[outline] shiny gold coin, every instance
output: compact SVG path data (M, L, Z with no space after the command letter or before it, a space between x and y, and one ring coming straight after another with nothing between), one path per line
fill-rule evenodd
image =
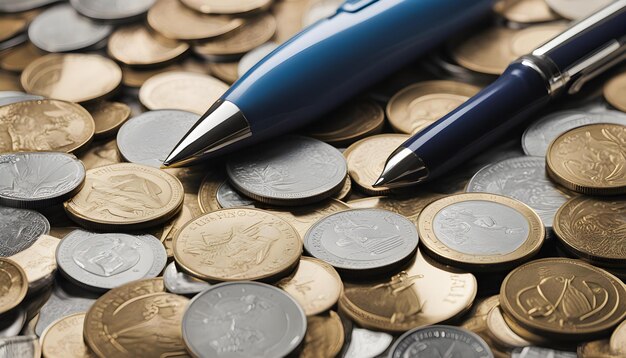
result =
M491 271L509 268L527 260L538 252L542 245L545 237L545 229L539 216L528 206L517 200L499 195L484 193L465 193L448 196L433 202L424 208L418 217L418 231L421 243L426 250L439 260L448 264L478 271Z
M28 283L30 289L34 291L39 288L44 284L51 282L57 267L55 253L60 240L55 237L46 235L42 235L28 248L10 257L17 264L24 270Z
M197 11L208 14L238 14L247 13L264 9L270 6L272 0L230 0L226 1L220 0L180 0L187 6Z
M223 209L206 214L190 222L180 230L173 243L175 260L185 271L201 279L213 281L255 280L266 279L271 280L285 274L296 265L302 252L302 243L297 232L289 223L273 214L261 210L242 208L240 209Z
M311 316L307 318L307 329L303 348L299 356L301 358L321 358L336 357L342 349L344 342L344 329L340 318L335 312L331 311L327 315Z
M614 107L623 112L626 112L626 72L625 72L609 80L604 87L603 94L606 100Z
M113 61L100 55L88 54L48 54L30 63L23 71L21 77L21 84L28 93L41 95L46 97L80 103L103 98L113 93L121 85L122 73L120 67Z
M451 273L437 268L426 262L420 251L410 267L396 274L389 279L361 284L345 283L344 292L339 301L339 308L356 322L366 328L396 332L402 332L417 327L447 321L460 316L471 307L477 292L477 282L475 277L468 273Z
M224 182L226 179L226 174L218 171L210 171L203 179L200 185L198 193L198 199L199 205L203 213L207 213L222 209L217 199L217 192L219 188Z
M146 66L162 64L175 59L184 54L190 48L187 43L166 38L152 31L142 24L118 28L110 37L108 41L108 52L110 56L120 62L130 66Z
M356 100L342 106L325 116L325 118L308 127L306 131L310 136L318 139L338 147L349 145L358 140L378 133L382 130L385 118L383 110L380 105L372 100Z
M162 242L167 254L168 258L173 258L173 242L174 238L182 228L189 222L203 214L198 204L198 199L196 194L189 193L185 193L184 197L183 206L179 214L163 226L150 233Z
M98 357L132 358L137 357L187 357L182 337L182 318L189 300L184 297L166 292L161 278L137 281L112 289L96 300L85 316L83 335L87 344Z
M502 283L500 298L502 310L522 327L545 338L561 341L570 340L587 340L607 334L626 317L626 288L621 281L607 272L578 260L563 258L549 258L532 261L517 268L510 272ZM515 328L510 326L519 334Z
M381 134L362 139L349 146L343 153L346 159L348 166L348 173L355 184L366 193L372 195L379 195L385 193L390 192L390 188L382 187L374 188L372 185L377 179L384 168L387 159L392 152L409 138L409 135L399 134Z
M609 341L610 340L604 339L581 343L578 347L577 352L577 356L580 358L623 358L624 356L620 354L613 354L610 348Z
M0 18L0 42L10 39L21 32L25 31L29 23L27 19L20 16L10 15L2 15Z
M548 148L546 159L547 164L546 169L549 177L559 184L571 190L590 195L613 195L626 193L626 126L611 124L592 124L573 129L561 135L552 142Z
M228 89L228 85L217 79L208 75L196 73L177 71L161 73L149 78L141 87L139 93L139 98L142 104L147 108L151 110L162 109L175 109L184 110L199 114L204 114L209 107Z
M20 82L20 77L12 73L0 71L0 91L21 91L23 90L22 86Z
M419 82L402 89L389 100L386 110L388 119L395 131L409 134L418 132L436 121L462 104L468 99L480 91L480 88L469 84L453 81L431 81Z
M53 151L72 152L86 145L93 137L95 125L92 117L84 108L76 104L57 100L32 100L15 103L0 107L0 152L31 151Z
M147 13L147 21L151 28L168 38L182 40L201 40L223 35L243 25L243 20L235 18L202 14L187 7L177 0L158 0Z
M95 123L95 131L94 136L102 138L113 135L130 116L131 114L131 110L129 106L123 103L117 102L100 101L84 107L89 111L93 118Z
M86 313L76 313L59 319L52 323L45 329L40 338L42 353L45 358L95 358L96 356L89 348L86 344L83 338L83 329Z
M474 35L457 46L453 49L452 54L455 60L462 66L473 71L486 74L497 75L501 74L513 59L510 50L510 43L517 30L501 27L490 27Z
M311 316L319 314L328 310L337 302L343 290L343 285L341 278L337 272L332 266L321 260L309 257L301 257L299 265L294 274L279 281L276 285L291 295L300 305L307 316Z
M438 199L443 197L445 195L424 192L414 196L405 196L371 197L349 201L347 204L351 209L374 208L388 210L397 213L406 217L417 225L419 215L425 206Z
M516 33L511 40L510 48L513 58L513 60L527 54L564 31L568 27L567 23L560 23L537 25L523 29Z
M238 62L213 62L208 64L212 75L230 84L234 83L239 77L238 74Z
M65 210L70 218L81 225L89 228L100 229L126 230L139 229L160 224L167 221L180 211L183 200L183 187L179 180L173 176L155 168L131 163L120 163L88 170L83 188L71 199L64 203Z
M615 329L610 338L610 349L612 353L626 355L626 319Z
M489 297L478 300L474 303L471 309L467 314L465 319L458 325L461 327L470 330L476 333L482 332L487 329L487 318L490 311L495 307L499 305L499 295L495 295Z
M25 271L15 262L9 259L0 257L0 314L7 312L20 304L26 295L28 288L28 282Z
M519 0L517 1L505 1L497 2L494 6L494 10L509 21L520 23L532 23L552 21L560 18L559 16L551 10L544 0Z
M79 153L79 158L83 163L87 170L112 164L121 163L122 161L117 148L116 139L111 139L113 140L102 142L93 142L88 149Z
M29 42L15 47L0 56L0 67L4 70L16 72L21 72L32 62L44 55L44 53Z
M487 316L486 322L490 335L498 346L505 348L508 350L518 347L524 347L532 345L532 343L521 337L517 334L508 326L503 317L499 304L492 308L492 309Z
M218 56L241 55L254 49L270 40L273 36L276 30L276 19L270 14L263 14L246 20L242 26L225 35L203 42L196 44L193 49L195 53L205 57Z
M329 199L329 200L316 204L297 207L284 207L273 209L265 208L266 210L290 223L296 230L302 239L312 225L322 218L333 213L349 209L351 208L341 201L334 199Z

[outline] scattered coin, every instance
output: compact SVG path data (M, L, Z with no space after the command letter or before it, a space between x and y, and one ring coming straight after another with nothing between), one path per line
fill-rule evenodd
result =
M175 262L171 262L166 268L163 274L163 279L165 287L171 293L183 295L194 295L205 290L212 286L208 283L198 279L178 270L176 266Z
M215 194L216 199L220 208L248 207L255 207L255 201L251 199L245 197L241 195L232 188L228 181L224 181L223 183L219 185Z
M560 17L553 12L547 4L545 0L521 0L519 1L507 1L496 3L494 6L494 10L509 21L523 24L545 22L556 20Z
M584 18L611 3L611 0L586 1L584 0L544 0L552 10L562 16L569 19L576 20Z
M182 0L183 3L189 7L197 11L208 14L223 14L228 15L248 13L267 8L271 4L272 0L234 0L225 2L220 0Z
M329 199L322 202L304 206L299 206L280 208L265 208L265 209L289 222L298 232L300 237L304 238L307 231L317 222L324 217L333 213L349 209L350 207L340 201L333 199ZM219 190L218 192L218 199L219 197Z
M154 3L156 0L136 0L130 1L104 0L70 0L71 5L80 13L85 16L100 21L126 21L138 18L145 14Z
M50 324L40 337L42 355L47 358L94 358L97 356L87 346L83 339L83 327L85 316L85 312L80 312L64 317Z
M350 197L352 193L352 182L348 174L346 177L344 183L342 187L336 194L331 197L340 201L344 201L348 199L349 195Z
M41 358L41 351L38 339L38 337L33 335L29 335L27 336L19 336L3 338L0 338L0 357L5 358L19 357L22 358Z
M515 34L511 40L510 47L513 58L510 60L514 60L533 51L533 50L564 31L568 27L567 23L558 22L554 23L533 26L521 30Z
M21 309L17 308L9 311L9 312L2 314L0 322L0 339L9 337L13 337L19 335L26 322L27 314L26 310Z
M217 192L220 187L226 180L226 175L220 171L209 171L202 181L198 191L198 199L199 205L203 213L207 213L222 209L222 208L217 199Z
M456 356L482 358L493 358L493 355L489 347L484 340L477 335L473 333L457 327L451 326L435 325L432 326L417 328L407 332L400 337L391 349L388 356L390 358L413 357L418 358L423 357L425 358L438 356L445 357Z
M47 219L41 214L35 211L21 209L2 207L0 205L0 257L5 257L12 256L30 247L40 236L48 233L50 229L50 225Z
M295 300L281 290L266 284L251 282L230 282L216 285L194 297L188 307L183 319L183 336L186 347L193 356L203 358L219 356L228 357L283 357L295 350L304 339L307 326L305 314ZM264 337L261 341L252 337Z
M238 76L241 77L250 69L257 63L266 56L277 48L279 44L275 42L268 42L260 46L244 55L239 62L238 67Z
M203 214L198 204L197 194L192 193L185 193L182 208L179 214L177 215L163 226L158 228L153 229L151 233L160 240L165 248L168 258L168 260L173 257L173 242L174 238L182 228L184 225Z
M617 354L613 354L610 348L610 344L608 339L601 339L597 340L585 342L579 345L577 351L577 357L584 358L619 358L623 356Z
M503 317L499 305L496 305L489 313L486 320L489 331L495 342L500 346L509 349L509 350L518 347L523 347L532 345L532 343L519 336L508 326Z
M28 282L29 292L35 292L53 282L57 266L55 258L55 252L59 242L57 238L46 235L41 235L30 247L10 257L13 261L23 268Z
M86 169L91 169L112 164L121 163L121 159L117 149L117 145L115 140L111 140L106 142L99 142L93 143L87 150L83 151L79 154L79 158L84 164Z
M22 94L17 94L19 95L8 97L1 97L0 100L0 106L4 106L10 104L27 101L34 100L42 100L45 98L44 97L36 95Z
M178 64L172 64L165 67L149 68L140 67L140 68L125 66L121 66L122 72L123 73L122 80L122 84L135 90L135 88L139 88L151 77L164 72L173 71L179 71L183 68Z
M3 0L0 4L0 12L12 13L16 13L35 9L58 1L60 0Z
M26 295L28 288L28 282L25 271L15 262L9 259L0 257L0 314L7 312L19 305Z
M3 54L0 58L0 67L4 70L16 72L21 72L26 68L28 64L41 57L44 53L38 49L31 43L27 42L14 48Z
M4 16L0 15L0 42L6 41L23 32L28 26L29 21L25 18L20 16Z
M614 107L618 109L623 112L626 112L626 101L625 97L626 89L626 73L622 73L609 81L605 84L603 93L606 100Z
M617 354L626 354L626 321L624 321L614 330L611 336L610 341L610 347L611 351Z
M307 327L303 347L299 357L303 358L332 357L336 357L339 353L344 343L344 329L340 318L334 311L329 311L328 315L311 316L307 317Z
M393 340L393 336L387 333L371 331L363 328L354 327L352 331L351 337L347 351L343 356L345 358L375 358L387 350Z
M490 27L482 31L473 35L468 39L464 41L453 49L452 54L455 60L461 65L467 69L481 73L492 75L497 75L501 74L514 58L510 51L510 43L517 30L503 27Z
M426 193L413 196L387 196L371 197L353 200L350 201L346 204L352 209L375 208L391 211L404 216L417 225L419 215L425 206L438 199L445 196L441 194Z
M107 137L115 133L118 129L131 115L131 110L129 106L124 103L119 102L99 101L94 104L85 107L89 111L93 118L95 123L95 129L94 136L100 138Z
M231 84L235 82L239 78L238 73L238 62L212 62L208 64L211 74L225 82Z
M152 31L142 24L138 24L120 28L115 31L108 40L108 53L116 60L129 66L150 66L162 64L174 60L185 53L190 48L187 43L166 38Z

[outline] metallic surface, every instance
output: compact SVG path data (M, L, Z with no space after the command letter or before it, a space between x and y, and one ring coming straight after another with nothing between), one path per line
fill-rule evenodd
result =
M205 282L178 270L175 262L171 262L166 268L163 273L163 280L165 288L171 293L183 295L194 295L205 290L211 286L209 283Z
M390 351L388 357L393 358L411 357L416 358L426 358L439 356L443 357L458 356L466 358L493 358L493 354L484 340L477 335L473 333L457 327L449 326L436 325L415 329L407 332L400 336Z
M14 255L30 247L41 235L48 234L50 228L50 224L45 216L35 211L23 209L0 207L0 257L5 257Z

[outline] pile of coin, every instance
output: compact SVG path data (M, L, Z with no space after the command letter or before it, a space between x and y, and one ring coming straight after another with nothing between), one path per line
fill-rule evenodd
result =
M453 110L500 74L507 64L607 1L522 0L498 2L492 21L456 39L304 129L221 160L189 168L159 169L176 142L233 82L294 33L335 11L341 0L69 0L3 0L0 9L0 357L282 357L587 357L626 357L626 197L626 90L624 68L589 84L575 100L551 106L527 128L428 186L400 189L372 187L390 153L407 138Z

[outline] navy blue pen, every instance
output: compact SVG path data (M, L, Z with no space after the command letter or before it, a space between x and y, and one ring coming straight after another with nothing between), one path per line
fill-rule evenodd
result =
M347 0L335 14L310 26L272 52L237 81L201 118L178 144L164 162L164 166L176 167L189 164L225 153L275 136L305 125L353 97L388 75L484 17L491 11L493 0Z
M562 33L530 53L513 62L497 80L456 109L409 139L391 154L380 177L373 186L400 187L431 181L471 158L523 123L534 113L556 96L576 93L588 81L626 58L626 0L618 0L590 16L574 24Z

